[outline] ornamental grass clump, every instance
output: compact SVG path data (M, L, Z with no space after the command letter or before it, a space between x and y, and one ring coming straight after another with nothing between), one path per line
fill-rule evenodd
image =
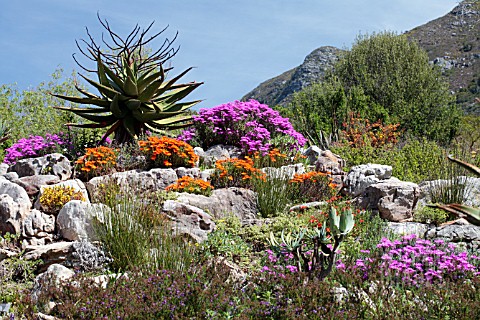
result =
M88 179L90 178L113 173L115 168L117 155L116 150L109 147L104 146L100 146L95 148L87 148L85 154L81 157L75 162L78 174L81 178Z
M212 194L213 186L207 181L200 179L196 179L189 176L185 176L180 178L173 184L166 187L165 190L168 191L184 192L203 195L205 196L209 196Z
M4 163L9 164L14 164L18 160L26 158L38 157L41 156L58 151L59 151L62 146L67 146L71 144L68 140L62 133L57 134L48 134L44 137L40 136L31 136L28 138L24 138L20 139L10 147L5 150L6 152L4 159Z
M163 168L174 167L172 168L181 167L194 167L199 158L195 153L192 146L183 141L163 136L164 137L149 136L146 141L139 141L140 149L145 155L150 163L151 167Z
M74 188L70 186L53 186L44 188L42 194L39 199L41 205L43 210L48 213L58 213L63 207L66 203L72 200L77 200L86 201L86 200L81 191L79 191Z
M244 159L232 158L231 159L219 160L215 162L215 170L211 178L211 183L217 188L241 187L244 188L252 188L253 179L265 180L265 174L259 169L254 167L254 164L252 160L248 158Z
M295 131L288 118L282 118L278 112L259 102L254 100L246 102L236 101L220 105L210 109L200 109L199 115L193 117L193 127L184 131L179 137L179 139L198 145L205 149L218 144L237 146L242 149L245 155L257 151L266 154L271 149L275 147L271 140L280 136L289 136L293 138L293 142L289 147L293 149L298 149L307 142L303 135Z
M297 174L289 181L292 200L300 202L305 202L322 201L330 199L336 194L337 186L329 175L328 173L313 171L302 174Z

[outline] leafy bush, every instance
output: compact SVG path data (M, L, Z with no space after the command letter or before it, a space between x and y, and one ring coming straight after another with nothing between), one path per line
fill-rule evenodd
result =
M191 145L183 141L163 136L164 137L149 136L146 141L139 141L140 149L145 155L153 167L158 167L162 168L167 167L194 167L199 158L195 153Z
M184 131L179 137L180 139L205 148L220 144L240 147L246 155L251 152L259 151L263 153L267 153L272 148L276 147L271 140L279 136L289 136L293 138L291 148L297 149L306 143L305 138L294 129L288 119L280 116L278 112L254 100L246 102L237 101L220 105L210 109L200 109L199 115L193 117L193 127Z
M78 174L87 181L90 178L108 174L110 174L114 171L116 163L117 154L115 150L109 147L103 146L92 148L87 148L84 155L75 162L77 171L79 170Z
M389 119L380 118L385 123L400 123L403 130L416 136L425 136L433 140L445 143L450 141L455 135L461 110L453 103L453 97L448 90L448 84L441 76L439 68L434 68L430 65L427 54L416 42L408 40L406 35L398 35L392 32L381 32L368 35L360 35L356 40L351 49L339 60L334 69L334 73L339 79L348 95L352 88L360 87L365 95L371 98L374 103L383 107L388 115ZM379 118L368 118L374 122Z
M254 179L258 179L265 180L265 174L259 169L254 167L254 164L252 160L248 158L244 159L230 158L232 159L218 160L215 164L215 170L211 177L211 183L217 188L241 187L246 188L251 188Z
M86 201L86 200L81 191L78 191L74 188L70 186L53 186L44 188L42 194L39 199L42 208L45 212L52 213L58 213L63 207L66 203L72 200L77 200Z
M200 179L195 179L189 176L185 176L180 178L173 184L166 187L165 190L168 191L184 192L209 196L213 193L212 192L213 186L207 181Z

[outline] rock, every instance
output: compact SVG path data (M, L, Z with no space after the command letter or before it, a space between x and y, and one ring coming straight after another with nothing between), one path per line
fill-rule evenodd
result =
M292 206L289 210L289 212L293 212L291 211L297 212L301 212L307 209L314 208L319 208L324 206L328 203L324 201L319 201L321 202L313 202L305 203L298 205Z
M238 147L222 145L215 145L203 152L199 152L200 157L201 155L200 163L208 167L214 166L216 161L228 159L233 158L237 158L241 155L241 151Z
M181 178L185 176L188 176L192 178L200 178L201 176L201 172L199 168L190 168L180 167L175 169L175 172L178 178Z
M232 187L227 189L219 189L213 190L212 195L208 197L201 195L183 193L182 192L176 201L199 208L207 212L213 217L218 219L226 217L232 214L239 218L242 221L246 219L253 219L257 218L258 209L256 203L256 196L254 192L250 190L241 188Z
M344 175L343 167L345 166L345 161L337 155L333 153L329 150L321 150L320 154L314 163L315 165L315 170L321 172L329 172L334 175Z
M14 182L14 181L19 179L19 177L17 173L15 172L8 172L3 175L4 178L12 182Z
M111 175L92 178L86 185L89 193L92 200L97 199L101 191L102 185L106 185L113 184L114 186L118 186L127 192L139 192L163 190L169 185L175 183L177 180L177 175L173 169L161 169L158 168L147 171L137 171L133 170L129 171L115 173Z
M420 192L417 184L410 182L403 182L396 179L389 179L379 183L373 184L366 188L362 196L357 199L357 202L362 209L379 210L381 218L389 221L398 222L412 218L413 214L413 210L417 203L419 198Z
M5 163L0 163L0 175L5 175L8 171L9 165Z
M40 190L40 186L45 185L49 185L54 184L60 182L60 180L57 176L53 175L36 175L32 176L27 176L11 180L15 183L19 185L27 191L27 193L31 199L37 196ZM16 174L15 172L11 172L12 174Z
M350 171L345 178L344 183L345 191L350 195L355 197L360 195L371 185L378 183L383 180L390 179L392 176L392 168L391 166L376 164L365 164L361 165L352 167Z
M40 274L35 278L33 287L31 295L32 301L35 303L39 302L40 294L41 296L42 291L46 291L50 286L60 286L62 281L66 281L72 278L75 273L71 270L62 265L58 264L51 264L48 268L44 273ZM46 311L48 314L51 310L52 306L41 305L42 311Z
M50 174L58 176L61 181L69 179L72 175L72 167L69 160L63 155L58 153L53 153L40 157L34 158L30 158L18 160L15 164L9 167L9 172L15 172L21 177L39 175L46 174Z
M302 155L307 157L309 163L313 165L315 164L317 160L320 156L323 150L321 149L317 146L314 145L309 147L302 153Z
M104 210L109 210L108 206L101 204L91 204L78 200L71 200L59 212L56 223L59 235L64 239L74 241L80 240L91 241L97 240L93 224L97 221L103 222L103 216Z
M398 222L388 222L388 229L395 234L401 236L414 234L418 236L420 238L425 238L426 234L429 229L429 226L425 224L412 222L396 223Z
M456 178L458 178L458 183L465 183L466 185L464 189L464 199L463 204L474 207L480 207L480 178L468 177L461 176ZM424 206L431 202L431 194L434 189L439 187L443 185L447 187L453 183L457 183L457 182L448 180L435 180L431 181L422 181L419 185L421 192L421 198L419 202L420 205Z
M0 262L5 259L16 257L20 255L21 254L17 251L13 251L5 248L0 247Z
M14 201L14 199L8 194L0 194L0 235L7 233L16 234L20 234L23 221L27 216L29 212L29 208Z
M178 235L182 234L186 234L192 237L196 242L202 242L206 240L210 232L214 230L215 224L211 218L211 216L201 209L187 204L171 200L167 200L163 206L163 212L165 212L173 222L172 228L174 233Z
M77 179L72 179L70 180L62 181L53 185L41 185L40 187L38 196L36 201L34 204L34 208L45 211L45 212L49 210L43 206L40 202L40 198L43 194L45 189L47 188L64 186L65 187L71 187L76 191L77 191L81 192L84 198L84 202L89 203L90 203L89 196L87 189L85 185L81 180Z
M87 241L78 241L73 243L71 252L68 258L65 262L65 266L81 271L86 272L104 270L107 264L111 262L112 259L108 257L104 251L99 247Z
M32 204L26 191L21 187L20 186L5 179L1 180L0 181L0 195L3 194L7 194L23 209L28 210L31 208Z
M39 267L39 272L45 271L50 265L55 264L60 264L67 260L72 250L73 242L56 242L45 245L28 245L24 248L25 250L23 257L26 260L42 260L42 263Z
M469 249L473 251L478 251L480 248L480 226L470 225L461 225L451 224L437 227L429 230L426 235L426 239L443 239L447 242L461 243L465 243L466 249Z
M25 238L34 238L32 237L43 238L48 237L51 243L53 239L53 235L55 228L55 219L53 215L48 215L35 209L33 209L23 222L23 227L22 236Z

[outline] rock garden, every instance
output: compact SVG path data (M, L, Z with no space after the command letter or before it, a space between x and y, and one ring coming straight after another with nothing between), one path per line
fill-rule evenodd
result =
M202 83L176 83L187 71L167 81L163 64L170 58L168 49L141 56L146 34L135 28L132 40L119 43L123 48L119 54L102 52L91 37L83 54L95 61L98 80L84 79L100 93L96 95L77 85L75 90L83 97L51 93L60 99L89 107L59 106L51 112L67 113L88 122L68 123L69 131L21 137L5 127L0 127L0 143L8 142L0 169L0 316L9 319L462 319L478 319L480 297L480 183L475 150L478 140L471 133L458 131L448 144L418 136L408 125L369 120L367 116L348 112L335 130L313 132L297 124L308 115L289 119L276 110L255 100L229 102L191 115L185 111L199 101L179 102ZM95 132L86 140L85 132Z

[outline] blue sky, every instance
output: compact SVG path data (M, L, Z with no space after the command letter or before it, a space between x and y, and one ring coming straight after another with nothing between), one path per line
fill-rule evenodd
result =
M52 73L61 66L68 75L73 69L80 71L70 55L78 52L74 40L86 39L85 26L89 29L96 40L100 43L102 29L97 19L97 12L108 20L113 30L125 37L137 23L143 28L155 21L153 30L160 30L169 25L164 35L172 39L176 31L180 33L175 43L181 49L172 61L174 75L191 66L197 67L181 80L204 82L189 98L194 99L206 99L198 106L207 108L240 98L260 83L300 64L308 53L321 46L331 45L341 48L348 48L359 33L387 30L404 32L448 13L459 2L448 0L371 0L367 1L347 0L150 0L124 1L120 0L23 0L19 1L3 1L0 13L0 59L1 63L0 84L17 84L20 89L35 88L41 81L48 81ZM163 38L152 44L160 47Z

